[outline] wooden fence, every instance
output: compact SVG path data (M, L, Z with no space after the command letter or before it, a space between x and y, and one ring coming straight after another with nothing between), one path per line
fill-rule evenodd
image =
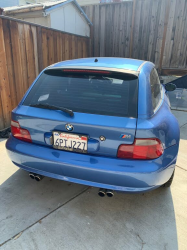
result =
M76 58L87 57L89 56L89 47L90 39L85 37L78 36L58 31L37 25L32 24L1 16L0 19L0 129L10 126L10 122L11 110L16 107L26 91L41 70L49 65L59 61Z
M37 25L32 24L1 16L0 19L0 129L10 126L10 115L11 111L19 102L30 85L41 70L49 65L62 60L92 56L105 56L128 57L146 60L154 62L161 73L174 73L179 72L187 74L187 0L135 0L127 2L84 6L84 10L94 25L91 30L91 47L90 44L90 39L62 32Z
M176 71L183 71L187 73L187 0L136 0L128 2L84 6L83 8L87 15L93 23L93 27L91 39L92 41L92 52L94 56L128 57L152 61L161 72L167 71L169 73L170 69L174 74Z

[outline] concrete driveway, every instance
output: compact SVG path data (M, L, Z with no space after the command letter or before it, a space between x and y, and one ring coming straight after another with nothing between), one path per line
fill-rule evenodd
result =
M132 195L115 193L114 198L100 198L97 194L97 189L65 182L48 178L44 178L40 183L30 179L27 173L19 169L13 165L7 156L5 148L5 140L1 140L0 147L0 249L5 250L34 250L38 249L89 250L134 250L139 249L150 250L175 250L179 249L183 250L187 249L187 112L173 111L179 121L181 128L181 133L180 150L173 184L169 189L160 188L149 193Z

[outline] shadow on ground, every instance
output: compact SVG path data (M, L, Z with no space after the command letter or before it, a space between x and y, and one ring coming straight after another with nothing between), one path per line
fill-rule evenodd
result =
M169 189L160 188L149 193L141 194L132 194L116 193L113 198L100 198L97 194L97 189L69 183L48 178L45 178L39 183L29 178L27 173L22 170L18 170L3 183L0 187L0 245L22 231L24 232L18 239L10 241L1 247L4 249L50 249L54 247L57 249L98 249L153 249L178 249L175 216L172 197ZM51 212L57 208L57 211ZM43 216L44 219L40 220Z

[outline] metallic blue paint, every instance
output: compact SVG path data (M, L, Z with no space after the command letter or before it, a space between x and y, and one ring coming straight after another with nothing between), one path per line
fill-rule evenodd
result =
M9 156L13 162L19 167L27 171L32 172L46 176L72 182L115 190L129 192L144 192L158 187L166 182L172 174L176 163L176 151L179 149L177 145L171 147L165 150L164 154L160 158L151 161L131 160L124 160L115 158L81 154L57 150L33 144L20 141L11 136L6 145Z
M120 58L100 57L98 58L96 57L94 58L87 58L71 60L67 61L60 62L51 66L54 68L56 68L66 66L71 66L69 67L75 66L80 67L78 66L89 67L101 67L112 68L121 69L132 70L137 71L140 66L144 63L144 61L132 59ZM99 62L94 62L96 58L99 60L97 61Z
M21 127L30 131L33 143L48 146L45 142L44 133L51 133L52 136L52 131L58 131L67 132L66 127L65 129L66 124L71 123L74 127L73 133L84 134L89 136L89 140L95 140L99 141L99 137L103 135L103 136L107 137L105 141L99 142L99 150L94 152L98 155L112 156L116 157L118 148L120 144L124 143L124 139L120 138L121 134L128 134L132 137L125 140L125 144L132 144L134 140L135 133L136 127L136 118L119 117L103 116L102 115L88 114L74 112L74 117L71 117L67 114L60 111L41 109L25 106L20 105L17 110L12 112L12 119L19 122ZM88 149L89 152L89 146Z
M138 118L147 118L151 116L153 114L152 105L150 82L150 74L154 66L155 65L147 61L142 67L139 76L139 84L138 103Z
M116 117L80 113L74 112L74 118L60 111L48 110L24 106L22 104L38 77L34 82L18 106L12 113L12 119L19 122L21 127L29 130L33 143L29 143L18 140L11 136L6 145L8 153L13 163L27 171L34 172L42 175L73 182L98 187L129 192L139 192L151 190L162 185L169 180L174 170L178 152L180 132L178 122L171 112L168 97L166 96L164 86L162 89L162 99L157 110L153 110L151 98L150 77L154 64L138 60L118 58L99 58L97 63L94 62L94 58L87 58L61 62L47 68L77 67L104 68L109 70L116 67L116 71L123 69L136 72L139 76L138 113L138 118ZM128 160L116 158L118 147L122 144L132 144L135 138L156 138L160 139L164 147L164 154L156 160ZM69 123L74 126L73 133L83 133L88 136L88 154L80 154L53 149L51 142L52 131L67 131L64 126ZM130 135L130 138L121 138L122 134ZM103 141L99 140L100 136L105 136L107 140Z

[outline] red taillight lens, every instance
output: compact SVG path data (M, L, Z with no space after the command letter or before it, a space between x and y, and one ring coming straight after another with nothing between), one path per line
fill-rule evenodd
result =
M19 122L13 121L11 121L11 131L13 136L18 139L24 141L28 142L32 142L30 134L28 130L24 129L21 128L19 124Z
M164 150L162 144L160 140L156 138L152 138L154 139L135 139L135 140L134 144L130 145L120 145L117 155L118 158L133 159L147 160L151 159L155 159L159 157L163 154Z

